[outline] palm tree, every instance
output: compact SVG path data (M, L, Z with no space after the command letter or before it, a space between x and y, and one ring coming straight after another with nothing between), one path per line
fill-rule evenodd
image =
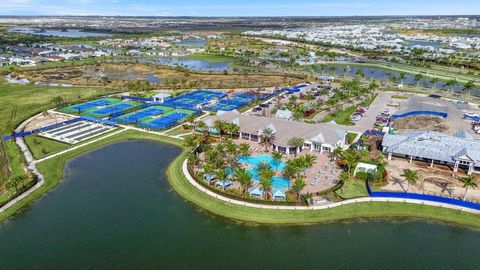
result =
M234 174L236 178L240 183L242 188L242 192L245 198L246 195L246 192L250 183L251 183L252 178L249 172L244 168L240 168L236 170Z
M196 153L192 151L188 156L188 160L193 166L194 168L194 170L199 163L200 161L200 159Z
M293 137L288 140L288 145L295 148L295 157L297 154L297 150L301 148L302 147L304 143L304 139L300 137Z
M333 160L335 160L341 157L342 152L342 148L338 147L336 148L331 152L331 156Z
M272 184L271 180L274 175L274 172L271 170L265 170L261 172L260 171L259 176L260 184L264 191L266 196L269 194L272 188Z
M305 154L303 158L304 162L306 167L309 168L313 166L316 160L316 157L314 155L310 154Z
M206 123L203 121L199 121L195 123L194 126L193 132L195 133L196 129L196 128L200 129L203 134L206 135L208 133L208 129Z
M463 182L463 186L465 189L464 195L463 196L463 200L467 199L466 198L467 192L470 187L472 188L476 188L478 185L474 176L471 175L467 177L463 177L459 179Z
M241 143L238 148L239 155L245 159L251 155L250 145L247 143Z
M350 150L345 151L342 153L340 163L346 166L347 166L347 170L349 177L351 174L351 172L352 168L357 161L357 157L354 151L349 149Z
M56 96L52 98L51 101L54 105L55 107L59 107L64 101L64 99L60 96Z
M275 165L275 171L278 171L278 166L280 163L282 159L283 155L281 152L275 151L272 153L272 157L274 161Z
M469 94L470 94L470 90L474 88L475 87L475 83L472 81L468 81L464 86L464 91L465 91Z
M404 192L408 192L410 185L416 183L418 176L416 172L412 170L408 169L406 169L402 175L400 175L404 177L408 184L407 190Z
M452 79L448 81L447 81L445 85L446 86L453 86L458 84L459 83L455 80L457 79ZM448 93L448 89L447 87L447 91ZM452 91L453 93L453 89L451 89Z
M265 152L267 152L269 147L272 143L274 141L275 135L272 129L271 129L267 127L261 130L260 139L260 144L264 145L265 149Z
M299 168L293 164L287 164L284 169L283 172L283 176L291 180L295 177L299 170Z
M440 80L436 77L432 77L434 78L431 78L429 82L432 84L432 90L435 90L435 84Z
M297 201L300 201L300 196L301 192L306 185L304 178L304 177L300 176L302 177L300 177L296 179L291 187L292 190L296 193L297 197Z
M233 123L227 123L225 127L226 132L230 134L230 135L233 140L234 135L239 133L240 127L237 125Z
M195 148L199 145L202 138L199 136L195 134L194 136L193 134L185 137L184 136L183 145L186 147L191 148Z
M225 122L222 120L218 120L214 121L213 127L219 132L220 139L221 137L222 139L222 134L224 130L225 126Z
M416 86L418 89L421 80L423 79L423 75L419 73L415 75L414 78L416 82L417 80L417 84Z
M220 168L215 174L215 176L221 183L222 181L223 187L224 192L225 190L225 181L226 181L228 177L228 173L226 172L224 168Z
M260 173L267 170L271 170L271 167L269 162L265 161L258 163L257 167L257 171Z

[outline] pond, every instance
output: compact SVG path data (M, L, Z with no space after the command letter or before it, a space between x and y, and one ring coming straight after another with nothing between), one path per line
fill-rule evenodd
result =
M65 37L108 37L112 34L104 33L84 31L79 29L62 29L64 30L57 29L45 29L25 28L15 28L7 30L9 32L38 35L50 36Z
M188 47L201 47L205 46L205 40L201 39L188 39L182 41L176 42L173 43L177 46Z
M315 66L316 71L322 74L327 75L332 75L353 77L358 76L363 73L364 77L369 79L373 79L382 81L389 81L393 78L397 78L398 83L402 83L402 79L400 79L400 72L392 71L380 68L360 66L356 65L327 65L323 66ZM414 75L406 74L403 80L403 84L417 85L425 87L451 91L461 93L465 88L461 85L447 85L446 82L440 81L431 84L430 79L424 78L418 81L416 80ZM480 89L472 89L470 94L480 94Z
M153 58L139 58L138 61L142 63L151 63L170 66L176 67L180 67L194 70L203 71L213 71L218 72L226 70L231 70L230 66L231 62L213 62L206 60L202 60L185 57L157 57Z
M0 226L0 260L2 269L249 269L433 269L478 269L480 232L466 228L415 220L361 220L304 226L279 227L265 226L247 226L207 214L186 202L175 193L168 184L164 173L168 164L180 153L180 149L169 145L144 141L128 141L113 144L78 157L66 165L64 179L54 190L35 202L27 209Z

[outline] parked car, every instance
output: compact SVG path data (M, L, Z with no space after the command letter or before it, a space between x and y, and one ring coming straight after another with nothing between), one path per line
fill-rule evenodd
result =
M471 112L467 112L466 114L465 112L465 117L473 117L471 118L475 117L479 117L480 116L476 113Z
M358 113L354 113L353 115L352 113L351 120L354 121L358 121L362 118L362 114Z

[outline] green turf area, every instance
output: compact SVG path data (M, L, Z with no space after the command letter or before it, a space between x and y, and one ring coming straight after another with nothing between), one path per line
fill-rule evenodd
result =
M3 136L9 134L16 126L29 117L46 110L55 106L51 99L60 96L65 103L79 103L103 95L113 93L118 90L95 88L73 87L69 88L59 87L48 87L29 85L16 85L0 82L0 134ZM9 159L11 168L14 174L18 174L23 173L23 167L25 163L18 147L12 140L4 143L6 153ZM1 174L0 180L4 180L8 176ZM1 163L2 167L5 164ZM4 172L3 168L1 171Z
M335 121L337 124L350 126L354 125L350 118L352 114L356 111L357 107L362 106L370 106L370 104L374 101L377 96L378 95L374 95L373 97L365 101L353 106L351 106L341 111L327 115L322 121L322 122L326 122Z
M188 134L186 133L190 133L193 131L190 129L186 129L182 126L180 126L176 128L172 130L171 130L165 134L176 136L179 135Z
M185 150L181 155L174 160L167 169L168 180L176 192L187 200L213 214L240 221L273 224L298 224L333 221L355 218L398 217L416 217L444 221L476 227L480 227L480 216L449 209L420 205L401 203L364 203L354 204L323 210L302 211L288 210L275 210L251 208L222 202L198 190L186 180L182 172L182 164L188 154ZM42 172L46 179L46 184L41 188L21 202L0 215L0 220L3 220L55 186L62 177L63 168L66 161L76 156L104 145L129 139L145 139L174 144L180 147L180 141L160 136L129 130L109 138L43 162L37 165L38 169Z
M404 95L400 95L396 94L398 95L392 95L392 98L395 99L408 99L408 97Z
M70 145L61 142L46 138L36 135L32 135L24 138L25 142L29 148L32 154L35 159L39 159L44 157L61 151L67 149Z
M351 144L353 143L355 138L356 138L358 134L356 133L348 132L346 136L346 137L347 144Z
M369 196L365 186L365 182L360 180L350 180L346 182L345 182L341 189L337 190L336 193L345 199L363 197L367 197Z

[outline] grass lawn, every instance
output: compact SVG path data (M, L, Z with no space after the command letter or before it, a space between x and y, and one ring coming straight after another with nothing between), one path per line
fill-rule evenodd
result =
M348 205L330 209L310 211L281 210L259 209L233 205L216 199L198 190L186 180L182 172L182 164L187 155L186 150L172 161L167 170L168 180L175 191L187 200L205 210L216 215L240 221L270 224L297 224L322 222L355 218L394 217L417 217L438 220L472 226L480 228L480 216L453 210L421 205L398 203L364 203ZM64 164L70 159L104 145L129 139L146 139L166 143L170 143L181 147L180 140L129 130L109 138L43 162L36 166L45 177L47 184L7 211L0 214L0 222L30 203L55 186L62 177Z
M405 99L408 99L408 97L404 95L392 95L391 98L396 99L403 99L401 100Z
M53 140L36 135L32 135L24 138L25 142L29 148L32 154L35 159L39 159L44 157L61 151L67 149L71 145Z
M345 199L363 197L367 197L369 196L365 186L365 182L360 180L350 180L344 184L341 189L337 190L337 192L336 193Z
M190 129L184 129L184 127L182 126L180 126L166 133L169 135L174 135L172 136L180 135L192 132L192 130Z
M347 144L351 144L353 143L355 138L356 138L358 134L356 133L349 132L346 134L346 138Z
M322 121L322 122L326 122L335 121L337 124L350 126L354 125L350 118L352 114L356 111L357 107L362 106L370 106L373 101L374 101L378 94L376 94L371 98L356 105L352 106L349 107L341 111L327 115Z
M118 90L95 88L86 88L74 87L70 88L54 87L47 87L28 85L20 85L8 84L0 81L0 135L7 135L13 128L17 126L23 121L31 116L46 110L54 106L50 100L56 96L61 96L66 102L75 103L81 100L88 99L117 91ZM25 163L24 158L15 142L11 140L4 143L5 153L9 160L13 175L23 174ZM5 180L7 176L1 173L0 181ZM0 166L5 165L2 162Z

